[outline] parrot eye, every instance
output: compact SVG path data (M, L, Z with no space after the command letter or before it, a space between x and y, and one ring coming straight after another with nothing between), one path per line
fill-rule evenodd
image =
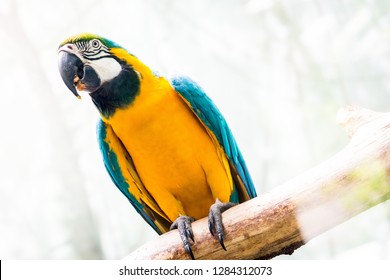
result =
M97 39L93 39L91 42L91 45L92 47L97 49L98 48L101 46L101 42Z

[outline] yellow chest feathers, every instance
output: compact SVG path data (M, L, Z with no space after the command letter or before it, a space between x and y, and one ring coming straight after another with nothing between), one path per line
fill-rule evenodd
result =
M222 201L228 201L233 188L231 176L227 159L219 146L215 144L205 128L181 97L171 87L164 79L158 87L144 86L132 105L125 109L118 110L108 121L133 159L137 171L144 185L170 219L175 219L179 214L192 216L197 219L206 216L210 205L218 198Z

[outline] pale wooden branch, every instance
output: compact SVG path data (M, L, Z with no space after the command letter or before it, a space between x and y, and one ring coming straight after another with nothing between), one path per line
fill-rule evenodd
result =
M223 214L223 219L226 236L225 244L228 251L223 250L216 239L211 236L208 230L206 218L196 221L193 225L195 241L192 247L196 259L268 259L281 254L289 254L316 236L362 212L390 198L390 114L374 112L354 106L348 106L339 111L337 120L346 130L351 139L350 143L342 150L330 159L270 192L232 208ZM142 246L129 255L126 259L190 259L183 248L178 232L176 230L167 233ZM324 135L324 139L332 136Z

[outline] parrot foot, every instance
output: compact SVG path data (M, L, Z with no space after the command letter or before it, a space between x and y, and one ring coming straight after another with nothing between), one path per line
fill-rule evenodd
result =
M195 259L193 253L191 249L191 245L189 239L193 242L194 242L194 237L193 232L191 226L191 224L195 219L191 217L185 216L180 215L172 224L170 227L170 230L177 229L178 229L180 236L184 246L185 250L190 256L193 260Z
M236 203L229 202L225 203L222 203L218 198L216 201L210 208L208 219L208 225L210 233L214 236L214 230L218 237L219 241L219 242L224 250L226 251L226 248L224 244L224 232L222 220L222 213L232 207L236 205Z

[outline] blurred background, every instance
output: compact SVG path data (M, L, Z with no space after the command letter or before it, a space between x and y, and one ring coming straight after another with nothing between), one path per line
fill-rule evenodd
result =
M105 170L96 141L95 128L99 115L88 97L78 101L65 86L58 73L56 51L59 44L70 35L82 32L92 32L116 41L161 74L168 75L180 73L190 76L202 86L227 119L247 162L259 194L266 192L332 156L349 143L346 134L335 122L338 109L347 104L356 104L376 111L390 111L390 2L383 0L216 0L116 0L56 1L0 0L0 160L0 259L119 259L157 235L140 217L113 184ZM314 239L291 255L279 259L390 259L390 202L377 206Z

